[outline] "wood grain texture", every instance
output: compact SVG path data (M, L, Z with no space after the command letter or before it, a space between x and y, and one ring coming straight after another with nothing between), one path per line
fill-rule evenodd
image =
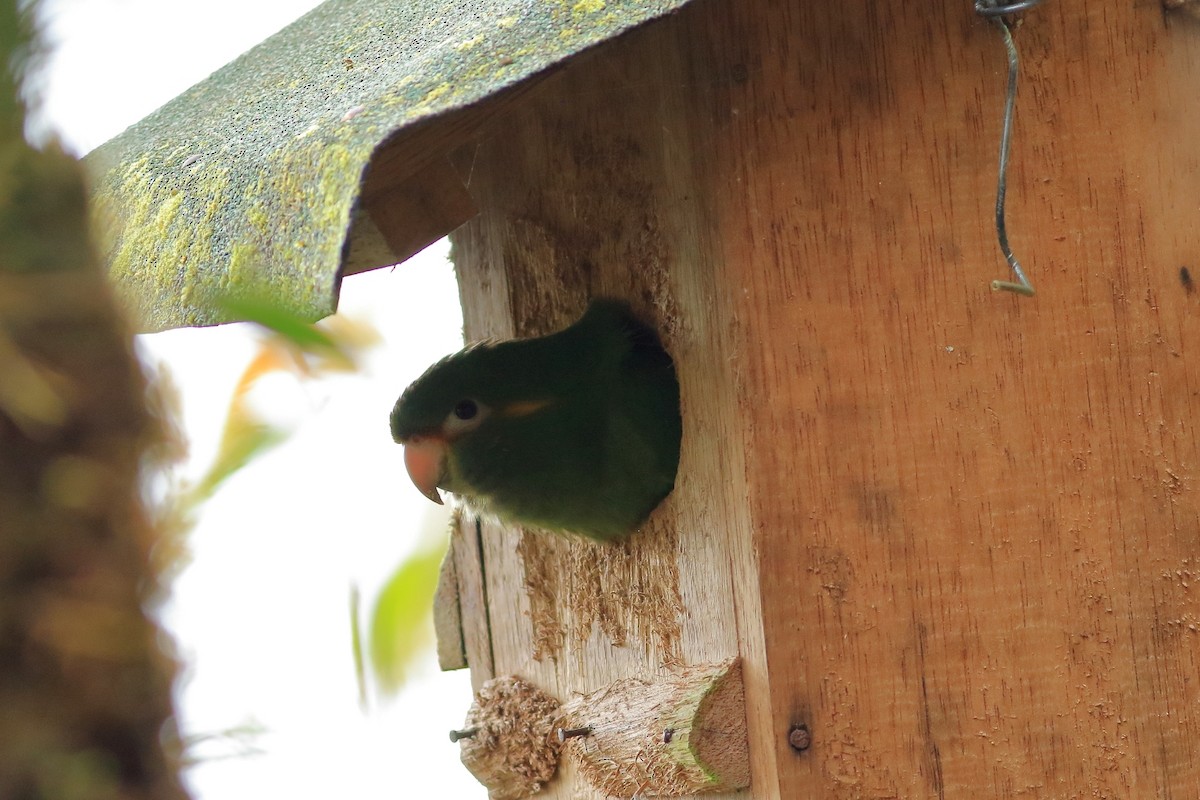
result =
M1009 236L1039 291L1033 300L990 292L989 280L1006 276L991 224L1005 63L999 35L963 2L939 1L914 8L856 0L835 4L709 0L579 60L537 89L454 160L474 164L471 190L482 213L453 236L469 337L534 333L566 324L593 294L620 294L658 323L680 370L685 428L679 488L653 517L639 557L671 564L679 601L674 645L646 635L637 586L620 589L569 570L583 544L523 540L519 531L485 530L481 540L496 671L520 674L562 699L626 677L743 655L754 798L1187 797L1200 794L1200 514L1196 497L1200 308L1180 269L1200 270L1200 102L1200 28L1165 17L1158 4L1049 2L1028 15L1016 38L1024 60L1009 186ZM562 642L538 661L525 554L545 547L557 586ZM598 586L625 615L621 643L585 615ZM566 763L546 797L591 797ZM785 741L793 722L808 726L813 746L797 755ZM592 558L601 572L615 555Z

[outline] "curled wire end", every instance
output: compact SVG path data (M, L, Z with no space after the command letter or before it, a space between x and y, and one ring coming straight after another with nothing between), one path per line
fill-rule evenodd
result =
M1006 291L1026 296L1035 296L1035 290L1031 284L999 280L998 279L991 282L991 289L994 291Z

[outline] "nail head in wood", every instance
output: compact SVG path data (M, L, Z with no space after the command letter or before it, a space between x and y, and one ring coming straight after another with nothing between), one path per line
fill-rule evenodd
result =
M790 729L788 735L788 742L791 748L797 752L805 752L811 745L811 735L809 730L806 725L800 724L795 724Z

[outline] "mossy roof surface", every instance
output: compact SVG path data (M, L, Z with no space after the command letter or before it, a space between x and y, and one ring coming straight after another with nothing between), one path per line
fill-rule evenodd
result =
M342 251L363 171L377 146L391 134L418 121L476 103L625 30L683 6L685 0L329 0L87 156L94 181L94 210L110 275L145 331L225 321L212 300L230 293L264 294L295 312L315 320L335 310Z

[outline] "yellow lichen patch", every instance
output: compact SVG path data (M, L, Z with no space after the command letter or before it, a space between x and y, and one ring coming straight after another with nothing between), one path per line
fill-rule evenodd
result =
M484 36L480 34L465 40L456 45L455 49L460 52L464 52L472 49L477 45L484 40Z
M260 202L248 208L245 215L247 221L258 233L264 237L268 235L271 221L269 216L266 210Z
M146 156L121 168L115 179L109 178L110 191L93 197L93 220L113 278L135 314L148 330L161 327L156 321L162 306L155 301L160 297L176 297L186 302L191 292L184 289L206 275L197 268L211 261L213 221L219 214L229 178L225 169L196 169L186 189L170 182L150 165L156 162L171 161L171 157Z
M108 256L111 274L119 280L125 279L131 272L130 258L142 238L139 234L146 230L148 220L151 214L154 195L147 158L143 158L126 165L121 171L121 175L114 181L116 188L112 195L104 198L104 202L98 215L104 222L113 224L113 232L117 231L107 243L110 249Z
M595 13L604 10L606 7L604 0L578 0L572 8L573 13L578 14L586 14Z
M332 144L322 149L318 166L319 183L323 202L319 206L316 220L321 230L345 231L349 223L351 201L356 193L362 167L367 157L357 149L338 144ZM334 202L338 198L346 198L346 202Z
M518 21L518 17L515 15L510 15L500 19L496 22L496 26L501 29L507 29L512 27Z
M182 193L177 192L164 200L155 213L153 224L157 229L162 230L166 228L173 223L178 213L183 201L183 197Z
M230 259L221 291L251 296L273 296L283 306L314 317L332 311L333 296L328 285L318 280L284 280L289 271L298 270L314 276L335 270L343 241L337 234L347 231L349 216L365 155L356 148L312 137L274 154L262 177L246 186L241 194L245 223L237 240L230 243Z
M226 290L240 295L244 293L254 295L267 289L268 283L263 275L261 267L264 262L260 249L251 243L238 242L231 246L229 266L225 275L226 283Z
M451 84L443 83L427 92L418 105L423 106L431 105L437 100L451 91Z

